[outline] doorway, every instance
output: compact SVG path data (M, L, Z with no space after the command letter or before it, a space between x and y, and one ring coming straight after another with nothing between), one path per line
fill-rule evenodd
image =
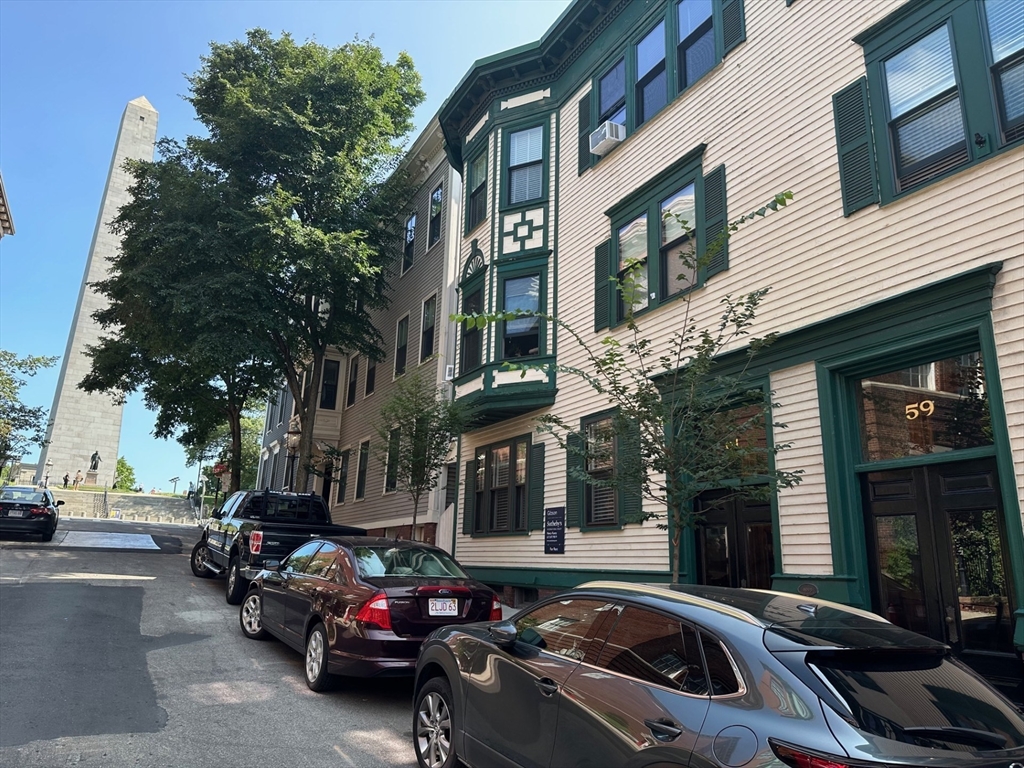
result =
M1014 602L1010 593L1010 573L1005 530L994 459L980 459L864 473L861 477L865 510L866 530L875 610L893 623L949 644L963 660L988 677L1020 681L1021 665L1013 660L1012 634Z
M767 502L738 498L724 499L725 491L703 493L696 504L702 519L696 530L696 541L700 583L713 586L742 587L761 589L772 589L772 575L775 571L775 553L771 506Z

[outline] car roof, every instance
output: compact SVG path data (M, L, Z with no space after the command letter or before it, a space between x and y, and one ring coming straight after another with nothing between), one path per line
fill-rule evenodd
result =
M383 547L405 549L423 548L443 552L440 548L425 542L415 541L404 539L396 539L392 537L362 536L350 535L320 537L325 541L329 541L349 548L361 546L366 547Z
M31 493L42 493L49 489L43 488L39 488L32 486L24 486L4 485L0 490L5 491L15 491Z
M577 590L597 590L610 596L616 594L669 608L684 605L699 609L708 617L715 619L713 628L726 629L730 622L738 621L765 629L765 642L771 650L845 649L860 648L894 648L924 650L937 650L947 648L943 644L894 625L878 615L850 606L810 597L777 591L695 585L648 585L609 581L584 583Z

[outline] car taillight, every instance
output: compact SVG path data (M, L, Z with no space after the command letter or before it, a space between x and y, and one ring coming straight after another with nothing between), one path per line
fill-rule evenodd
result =
M30 515L36 516L39 515L44 515L48 513L48 509L44 507L31 507L30 510Z
M490 613L489 620L494 621L500 621L503 617L502 607L499 600L496 596L492 598L492 605Z
M250 535L249 547L251 554L259 554L261 551L263 537L263 533L260 531L253 531Z
M366 625L372 625L384 630L392 630L391 617L387 596L383 592L379 592L364 604L357 613L356 619Z
M850 761L846 758L833 756L807 751L801 748L781 743L769 738L768 742L777 757L784 763L792 768L866 768L872 765L877 765L881 768L881 764L874 764L861 761Z

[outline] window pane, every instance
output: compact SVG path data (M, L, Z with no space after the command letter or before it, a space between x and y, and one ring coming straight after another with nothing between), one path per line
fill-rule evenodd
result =
M516 445L516 455L515 484L520 485L525 484L526 480L527 454L527 446L525 442L518 442Z
M618 233L619 257L619 270L625 268L628 260L641 260L647 258L647 215L643 214L620 229Z
M943 26L885 62L884 67L891 117L895 118L949 89L956 86L948 28Z
M924 633L929 632L924 599L923 577L921 567L921 556L915 515L895 515L891 516L878 516L874 518L876 555L878 561L880 598L886 618L893 623L908 630Z
M483 150L472 162L470 171L472 189L475 189L486 180L487 160L487 152Z
M336 406L337 394L340 370L340 361L334 360L324 360L324 370L322 374L321 399L320 404L320 408L333 410Z
M323 545L312 558L304 571L308 575L323 578L329 578L328 573L335 564L335 560L338 549L336 545L326 541Z
M357 476L355 494L355 498L360 499L365 497L365 491L367 472L367 468L369 453L369 441L360 444L358 462Z
M712 15L712 0L682 0L678 6L679 28L679 42L683 41L699 26Z
M694 631L673 619L633 607L627 607L605 645L598 662L599 666L644 682L692 693L707 694L706 678Z
M492 491L492 505L490 525L490 530L497 532L509 530L509 488L508 487L497 488Z
M492 449L491 454L491 487L494 488L502 486L507 486L509 481L510 459L510 447L506 445L502 447Z
M922 374L919 366L871 376L860 380L859 416L863 457L867 462L992 445L992 430L987 393L984 383L984 367L980 351L929 363L930 373Z
M691 183L662 202L660 206L661 216L661 243L665 245L687 234L687 229L693 231L696 226L695 201L695 185Z
M587 524L592 526L613 525L617 524L616 511L616 489L611 487L587 484Z
M972 649L1012 653L1012 609L1008 596L1004 565L1004 548L997 510L949 511L949 520L958 585L958 599L964 647Z
M602 632L594 632L595 625L600 626L604 617L615 617L619 607L613 604L594 600L566 599L540 606L518 619L515 624L519 641L570 659L582 660L591 656L591 646L600 644ZM596 648L592 651L596 656Z
M397 344L400 346L407 344L408 338L408 318L405 318L399 322L397 334Z
M1008 56L1024 48L1024 4L1017 0L985 0L985 9L988 25L989 38L993 62L997 63Z
M715 51L714 32L712 28L687 47L685 54L685 87L690 86L714 66L715 62Z
M504 299L504 311L529 311L536 312L540 310L539 299L540 275L531 275L505 280ZM533 317L526 317L512 320L506 322L506 333L516 333L525 332L535 328L539 325L539 318Z
M541 162L526 167L511 169L510 174L510 205L542 197L542 176L543 166Z
M712 696L728 695L738 692L740 687L731 661L719 641L701 632L700 637L707 669L710 688Z
M290 573L300 573L304 571L323 542L319 541L315 541L304 545L293 552L286 558L281 567L281 572Z
M432 328L435 322L436 300L434 296L424 302L423 309L422 328Z
M664 22L661 22L646 36L637 44L636 52L637 58L637 79L640 80L665 58L665 43Z
M599 80L600 104L600 111L602 116L607 115L615 106L621 100L625 98L625 63L622 59L604 76Z
M948 148L962 144L964 140L964 130L959 98L955 97L906 122L896 126L899 165L902 170L924 161Z
M1024 117L1024 61L1008 68L999 74L999 86L1002 93L1005 118L1008 123L1014 123Z
M364 396L372 394L375 389L375 383L376 363L373 361L368 361L365 386Z
M540 126L529 129L512 133L510 137L510 166L520 165L543 159L542 141L544 129Z
M712 586L732 586L732 582L729 555L729 546L728 527L724 525L701 525L701 537L703 568L703 583Z
M640 121L645 121L657 113L667 102L667 74L664 69L642 88L642 102L641 106L642 112Z

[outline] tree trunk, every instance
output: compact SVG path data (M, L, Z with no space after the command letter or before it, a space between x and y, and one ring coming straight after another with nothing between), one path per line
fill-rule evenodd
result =
M679 584L680 562L680 553L679 549L681 538L681 521L677 519L673 527L671 539L671 548L670 557L672 561L672 584Z
M416 533L417 521L418 514L419 494L413 496L414 507L413 511L412 526L410 540L417 541Z
M313 436L317 399L319 392L323 365L324 349L319 349L313 353L309 371L310 380L305 392L300 392L301 399L297 400L300 404L298 411L301 432L299 440L297 465L293 491L305 492L309 476L308 465L312 457L313 447Z

